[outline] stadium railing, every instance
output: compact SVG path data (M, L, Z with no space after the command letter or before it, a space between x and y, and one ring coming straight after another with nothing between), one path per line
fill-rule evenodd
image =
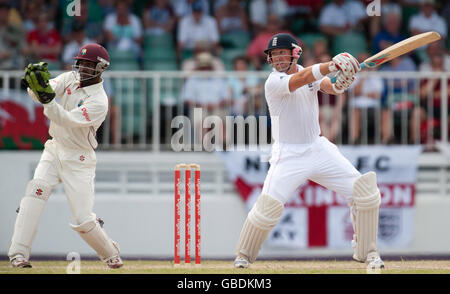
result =
M215 114L224 120L224 116L230 116L234 119L239 116L256 118L259 131L261 122L269 127L262 130L269 132L257 144L267 145L271 143L270 134L270 116L264 96L264 83L270 72L262 71L237 72L231 71L217 72L147 71L109 71L104 73L104 85L111 102L108 116L97 135L100 144L99 148L105 150L150 150L155 152L173 150L171 140L178 129L172 125L175 117L190 116L192 129L194 125L192 109L185 105L184 94L186 81L195 77L197 85L201 79L221 79L227 86L234 85L236 93L240 91L239 80L246 81L251 85L250 90L242 91L238 97L233 97L231 88L223 96L231 98L236 104L221 103L208 110L205 104L197 104L203 108L203 120L207 114ZM360 72L359 78L377 78L382 79L384 87L376 106L371 108L358 106L353 102L356 95L354 89L349 90L345 97L342 110L331 113L332 123L339 124L337 134L334 140L336 144L359 144L363 145L382 144L417 144L429 146L437 142L448 146L449 121L448 104L448 83L450 72L437 73L429 72L377 72ZM21 71L0 71L0 97L9 97L8 93L20 88ZM425 101L420 102L419 92L422 82L431 78L440 84L440 108L434 108L433 93L430 90ZM421 104L429 106L426 111L427 119L422 122L415 121L415 126L411 127L413 113ZM389 129L391 134L390 142L383 141L383 123L390 119ZM326 93L322 98L322 108L334 101ZM360 134L357 140L352 139L354 125L360 126ZM360 122L356 124L353 121L355 108L360 110ZM212 95L200 95L218 101L214 96L214 89L206 88ZM205 92L205 82L196 91ZM246 132L245 143L253 143ZM268 120L259 120L265 116ZM341 117L336 119L337 112ZM251 129L248 125L245 132ZM262 132L258 131L259 138Z

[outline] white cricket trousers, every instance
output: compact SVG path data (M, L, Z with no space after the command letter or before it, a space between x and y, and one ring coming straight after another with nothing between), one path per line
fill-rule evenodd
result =
M358 171L340 152L336 146L323 136L319 136L312 144L297 144L275 143L272 148L272 153L270 161L270 167L265 180L262 193L270 196L280 201L284 204L292 196L299 186L303 184L308 180L313 181L321 185L343 197L349 202L353 200L353 187L354 183L361 175Z
M96 163L96 156L94 150L67 149L53 139L47 141L42 155L34 174L34 179L40 179L46 181L53 189L58 183L62 183L71 211L74 224L78 225L90 219L96 219L96 215L92 212L94 204L94 183Z

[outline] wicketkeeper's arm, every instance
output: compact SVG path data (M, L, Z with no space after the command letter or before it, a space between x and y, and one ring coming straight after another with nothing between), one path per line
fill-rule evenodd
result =
M53 122L63 127L73 128L91 126L103 122L107 114L108 108L107 100L105 98L105 105L99 102L93 101L88 102L70 111L65 110L62 106L54 101L54 100L47 104L43 104L44 108L44 114Z

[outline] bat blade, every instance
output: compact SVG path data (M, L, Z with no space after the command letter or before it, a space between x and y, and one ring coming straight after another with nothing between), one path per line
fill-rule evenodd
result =
M370 57L363 62L365 66L371 68L376 67L397 57L403 55L412 51L420 47L438 40L442 37L436 32L432 31L416 35L397 43L393 45Z
M373 68L385 63L399 56L403 55L412 51L420 47L438 40L442 37L436 32L432 31L413 36L409 38L395 44L364 60L360 65L361 69L368 68ZM331 78L331 82L335 84L336 76L335 76Z

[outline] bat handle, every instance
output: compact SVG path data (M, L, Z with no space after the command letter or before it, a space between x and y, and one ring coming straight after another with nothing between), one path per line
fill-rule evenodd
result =
M363 62L364 63L360 63L361 70L365 68L366 68L366 64ZM335 76L331 78L331 82L334 83L336 82L337 78L336 76Z

